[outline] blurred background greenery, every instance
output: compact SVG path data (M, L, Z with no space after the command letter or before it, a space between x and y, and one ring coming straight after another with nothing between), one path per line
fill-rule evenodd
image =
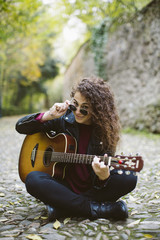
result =
M15 115L40 111L49 107L56 101L62 101L63 95L62 89L64 84L63 79L67 67L77 52L79 48L84 42L89 41L95 52L95 59L97 66L101 66L101 47L106 38L106 32L111 32L116 31L117 27L131 19L140 10L152 0L71 0L0 0L0 116Z

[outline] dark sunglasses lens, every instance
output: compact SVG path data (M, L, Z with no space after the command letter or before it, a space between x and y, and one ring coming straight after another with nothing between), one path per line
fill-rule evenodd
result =
M76 111L76 107L74 105L70 104L69 107L71 111Z
M74 105L70 104L69 107L71 111L76 111L77 109ZM82 113L85 117L88 113L85 109L80 109L81 115Z
M85 109L80 109L81 115L82 113L85 117L88 113Z

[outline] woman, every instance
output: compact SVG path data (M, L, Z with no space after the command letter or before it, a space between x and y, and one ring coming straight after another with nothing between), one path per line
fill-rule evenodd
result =
M28 134L36 133L41 131L48 132L53 131L57 133L65 133L74 137L77 141L77 152L80 154L86 154L95 155L91 165L73 163L67 165L64 179L60 180L45 173L37 171L34 171L28 174L25 182L27 191L33 196L46 204L50 222L58 218L72 216L83 217L93 219L102 218L118 220L122 220L128 217L127 207L123 200L117 200L134 189L138 178L132 174L126 175L124 171L120 176L115 169L111 170L97 156L107 155L112 157L115 153L117 144L118 144L120 132L120 126L113 95L108 85L101 79L94 77L90 78L84 78L71 93L71 101L66 100L64 103L55 103L50 110L43 113L33 114L25 117L19 120L16 125L16 129L19 133Z

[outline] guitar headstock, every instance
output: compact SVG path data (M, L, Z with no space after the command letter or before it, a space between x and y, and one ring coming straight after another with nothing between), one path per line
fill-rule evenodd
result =
M141 156L137 155L133 156L126 156L120 155L116 155L116 156L112 158L111 162L111 166L112 166L116 169L128 170L129 171L140 172L142 170L144 162Z

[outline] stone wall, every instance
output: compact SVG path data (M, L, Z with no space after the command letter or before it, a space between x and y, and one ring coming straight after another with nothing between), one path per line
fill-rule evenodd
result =
M64 91L63 95L64 99L68 99L69 98L72 87L78 82L79 82L81 78L85 76L89 76L95 74L94 58L93 54L90 50L88 42L87 42L83 45L82 45L78 52L72 61L70 65L67 69L65 74L64 87Z
M104 48L104 55L107 78L109 83L114 91L118 106L122 126L127 127L132 127L140 129L148 129L153 132L160 132L160 0L154 0L130 22L122 26L110 36L106 45ZM65 88L69 86L69 92L70 90L70 86L80 78L95 73L95 69L93 55L91 51L86 43L80 50L67 70L65 76ZM68 95L65 91L64 98Z

